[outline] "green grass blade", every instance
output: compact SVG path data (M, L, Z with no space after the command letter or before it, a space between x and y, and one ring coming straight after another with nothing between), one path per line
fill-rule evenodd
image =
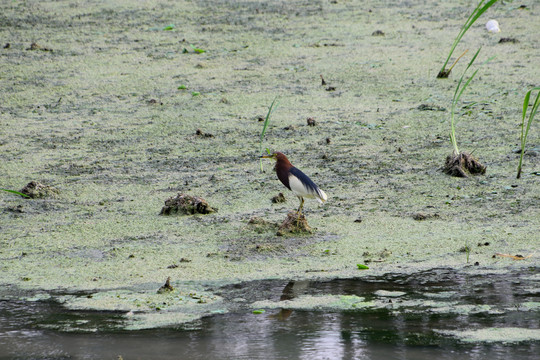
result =
M464 35L477 19L498 0L490 0L483 6L485 0L481 0L479 3L470 15L464 24L461 28L453 43L447 58L442 67L439 74L445 72L446 68L455 49L461 40Z
M466 68L460 78L456 87L452 101L451 112L451 130L450 139L456 153L457 154L459 153L455 133L455 108L457 104L463 93L474 78L478 72L480 68L476 69L463 85L462 85L465 75L469 69L473 64L478 56L480 52L481 48L480 47L469 62ZM485 64L492 60L495 56L489 58L479 66L481 66Z
M28 198L29 198L29 196L23 193L17 191L6 189L0 188L1 191L3 191L11 193L22 196Z
M468 70L472 65L473 64L482 48L483 47L480 47L469 62L467 66L459 80L454 95L453 99L453 103L457 103L457 102L461 96L461 95L470 82L470 80L476 75L477 69L476 71L466 83L462 88L461 84L465 75ZM461 89L461 92L458 91Z
M517 177L518 180L521 176L522 164L523 157L525 150L526 141L530 127L532 123L540 105L540 87L534 87L527 92L524 98L522 117L521 132L521 152L518 166ZM534 102L530 112L528 121L525 127L525 120L530 99L531 93L534 91L539 91Z
M263 144L264 136L266 132L269 122L271 115L271 114L277 105L276 102L278 98L277 96L276 96L270 106L264 122L262 132L261 130L260 141L259 152L262 156L263 146ZM261 172L263 171L262 160L261 158L260 160L260 168ZM268 148L267 151L268 153Z
M464 91L475 75L478 69L473 74L467 81L464 86L461 86L465 75L468 70L472 65L476 59L478 55L482 48L480 47L469 62L466 68L462 74L460 78L456 87L452 101L451 112L451 131L450 138L456 155L459 154L459 149L457 143L455 132L455 109L456 105Z

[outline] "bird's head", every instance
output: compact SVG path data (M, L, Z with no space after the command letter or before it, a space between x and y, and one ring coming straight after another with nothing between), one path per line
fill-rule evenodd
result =
M262 155L261 158L264 158L273 159L279 162L284 162L289 163L289 161L285 155L283 153L279 152L273 152L273 153L265 155Z
M260 156L260 158L272 159L277 160L277 152L273 152L275 153L270 153Z
M288 169L293 166L284 154L280 152L274 152L266 155L262 155L261 158L265 158L272 159L276 160L276 165L275 169L279 168Z

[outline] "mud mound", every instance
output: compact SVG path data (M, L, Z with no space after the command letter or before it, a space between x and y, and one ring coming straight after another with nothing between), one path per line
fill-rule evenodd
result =
M180 193L176 196L170 198L165 201L165 204L161 210L160 215L185 214L185 215L200 214L209 214L217 211L217 209L210 207L207 201L202 198L185 194Z
M281 191L279 194L271 198L272 203L281 203L286 202L286 199L283 193Z
M45 185L35 181L31 181L19 191L31 198L40 198L53 197L59 193L59 191L51 186Z
M313 233L313 231L308 224L305 216L301 214L299 216L296 211L292 211L288 213L287 217L281 225L276 235L281 236L291 234L295 234L299 235L304 234L309 234Z
M448 156L445 161L444 172L449 175L459 177L467 177L470 175L478 175L485 174L486 170L486 166L480 163L475 157L468 153L464 152L460 152L458 155L454 153Z

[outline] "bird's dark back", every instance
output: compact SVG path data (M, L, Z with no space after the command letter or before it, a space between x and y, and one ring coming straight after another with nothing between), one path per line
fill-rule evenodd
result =
M293 166L294 167L291 167L289 171L292 175L296 177L303 183L306 188L312 191L316 194L318 193L318 188L316 184L305 174L300 170Z

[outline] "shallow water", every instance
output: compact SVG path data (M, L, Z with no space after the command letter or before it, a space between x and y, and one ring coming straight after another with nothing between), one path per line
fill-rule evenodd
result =
M125 319L122 313L100 312L66 311L61 305L50 300L29 302L0 301L0 359L115 359L120 355L124 359L204 359L215 358L238 359L434 359L454 359L458 358L481 359L534 359L540 351L538 338L516 340L510 332L507 342L487 338L471 342L440 332L490 328L509 328L540 329L540 315L538 308L524 309L524 304L537 304L540 299L538 283L538 269L532 268L523 273L478 275L457 274L450 270L438 270L418 274L328 281L260 281L229 286L216 290L231 302L240 304L226 314L212 316L174 328L129 332L116 330ZM254 314L247 304L260 300L290 301L308 296L330 295L358 295L379 305L357 310L331 310L319 308L295 310L285 308L268 309L262 314ZM79 330L70 332L54 330L70 328Z

